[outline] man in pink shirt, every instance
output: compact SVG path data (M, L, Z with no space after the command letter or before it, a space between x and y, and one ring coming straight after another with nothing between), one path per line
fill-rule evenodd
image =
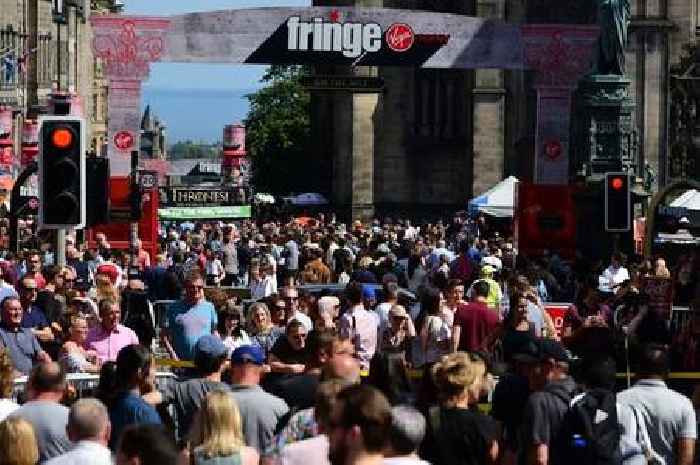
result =
M105 299L100 302L99 307L99 313L101 320L100 325L90 330L87 337L86 344L86 348L96 352L101 363L108 361L115 361L120 350L124 347L133 344L139 344L138 338L134 331L120 324L120 307L118 303L109 299Z

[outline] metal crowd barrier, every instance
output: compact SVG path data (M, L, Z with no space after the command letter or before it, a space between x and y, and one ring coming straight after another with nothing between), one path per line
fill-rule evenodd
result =
M75 388L78 398L92 396L99 385L99 375L95 374L81 373L72 373L66 375L67 381ZM176 382L177 378L175 374L168 372L157 372L155 382L157 390L164 389L171 384ZM24 376L14 380L13 397L13 401L18 401L25 393L28 376Z

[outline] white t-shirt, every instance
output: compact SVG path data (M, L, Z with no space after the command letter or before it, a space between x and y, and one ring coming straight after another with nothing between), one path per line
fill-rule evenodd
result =
M8 399L0 399L0 421L2 421L19 408L19 405L13 401Z
M625 281L630 279L629 273L626 268L621 266L616 269L611 266L604 271L602 275L602 279L599 279L599 285L600 291L605 292L614 292L613 287L620 284Z

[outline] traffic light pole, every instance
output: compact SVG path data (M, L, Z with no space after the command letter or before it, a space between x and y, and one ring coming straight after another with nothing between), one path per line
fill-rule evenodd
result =
M55 237L56 242L55 245L55 264L59 267L64 267L66 264L66 229L61 228L56 230Z

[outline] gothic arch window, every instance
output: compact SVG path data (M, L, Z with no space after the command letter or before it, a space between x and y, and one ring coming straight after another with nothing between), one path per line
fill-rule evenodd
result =
M438 142L449 142L464 137L466 133L465 108L464 73L459 71L445 70L417 69L415 76L415 82L414 135L420 138L428 138Z

